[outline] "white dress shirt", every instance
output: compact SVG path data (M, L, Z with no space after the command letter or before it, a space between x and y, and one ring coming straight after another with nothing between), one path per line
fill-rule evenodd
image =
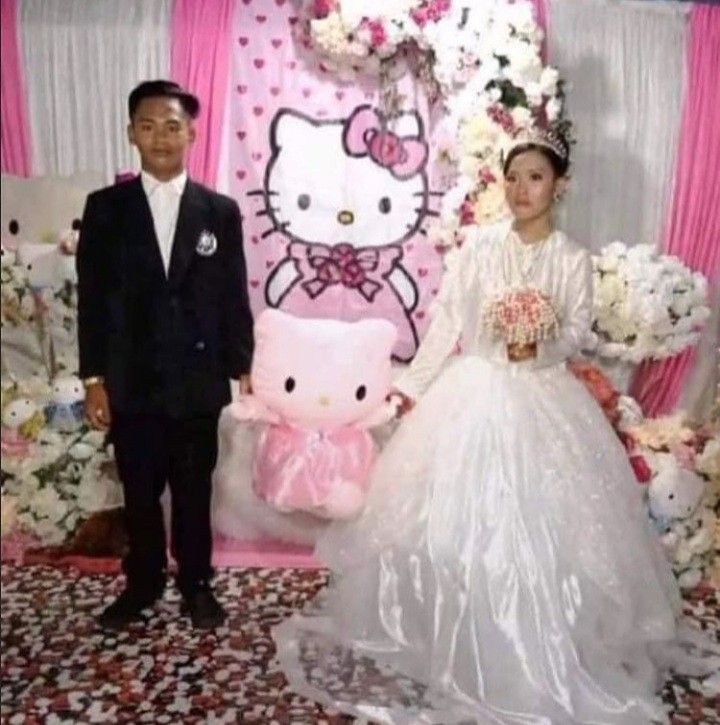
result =
M145 171L141 171L141 177L142 185L147 197L151 211L156 235L166 275L168 274L174 237L176 229L180 202L187 180L187 172L183 172L169 181L165 182L160 181Z

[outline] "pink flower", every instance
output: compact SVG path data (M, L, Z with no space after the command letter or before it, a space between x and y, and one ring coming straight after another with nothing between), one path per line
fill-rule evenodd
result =
M418 26L423 27L428 23L428 16L426 6L422 6L418 8L411 11L411 16Z
M313 0L312 11L316 19L322 19L328 16L335 8L335 4L334 0Z
M508 110L503 106L499 104L494 104L487 109L488 116L496 123L500 125L506 133L511 134L515 131L515 126L514 119Z
M461 206L459 211L460 217L460 225L470 225L475 223L474 206L470 199L466 198L463 202Z
M370 32L371 45L375 48L382 46L387 42L387 34L382 21L375 19L377 20L369 20L366 24Z
M641 455L635 455L630 456L629 461L632 467L636 477L639 483L648 483L652 477L652 471L645 458Z
M411 11L411 16L420 27L424 27L428 22L437 22L450 10L451 4L451 0L430 0L419 7Z
M480 168L479 177L480 181L485 184L488 185L497 181L497 179L490 169L486 167Z

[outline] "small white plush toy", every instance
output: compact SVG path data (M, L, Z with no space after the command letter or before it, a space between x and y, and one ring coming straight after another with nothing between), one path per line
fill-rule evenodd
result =
M73 432L81 427L84 419L83 412L84 391L81 381L75 376L57 377L52 384L51 402L46 406L45 411L48 423L53 428L61 432Z
M2 429L1 434L2 454L12 456L23 456L28 453L31 442L35 440L44 423L44 417L39 407L31 398L21 397L12 400L5 405L2 412Z
M703 478L692 471L682 468L672 453L657 453L652 456L652 467L656 472L649 484L648 497L650 514L656 529L661 534L667 552L673 559L680 541L679 533L674 530L677 523L690 517L698 507L704 493L706 484Z

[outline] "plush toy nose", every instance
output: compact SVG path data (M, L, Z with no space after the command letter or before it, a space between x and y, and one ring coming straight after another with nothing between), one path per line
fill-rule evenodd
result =
M320 406L325 407L329 406L330 402L330 398L327 395L323 395L319 397L318 402Z
M338 222L344 225L348 225L354 223L354 215L352 211L346 210L342 210L338 213L337 218Z

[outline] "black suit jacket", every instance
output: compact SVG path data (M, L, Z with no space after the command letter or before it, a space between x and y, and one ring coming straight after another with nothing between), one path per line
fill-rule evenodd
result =
M96 191L87 198L77 255L80 377L104 376L113 410L130 413L163 413L178 417L215 413L230 400L229 380L249 371L253 348L252 319L248 300L240 212L235 201L188 180L181 199L168 276L164 270L151 212L140 178ZM217 241L215 252L203 255L197 249L203 231L214 235Z

